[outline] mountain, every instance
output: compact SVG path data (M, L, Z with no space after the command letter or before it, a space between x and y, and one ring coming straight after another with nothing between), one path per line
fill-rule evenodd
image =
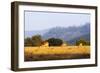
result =
M90 24L88 23L84 24L86 25L79 26L75 27L77 26L65 27L56 27L45 30L39 31L25 31L25 37L30 37L34 35L37 35L38 34L42 36L42 39L47 40L45 39L54 38L59 38L65 41L66 42L71 43L69 44L73 44L77 41L76 40L82 39L81 38L86 40L89 41L90 41Z
M78 37L82 38L80 37L87 39L85 37L91 36L90 35L90 24L84 24L86 25L75 27L76 26L66 28L64 27L56 27L51 29L42 36L43 38L44 39L53 38L51 37L55 38L59 38L64 40L65 41L72 41L73 38L75 40L76 37L78 40Z
M75 42L79 40L80 39L82 39L89 42L90 40L90 34L88 33L81 36L77 37L75 37L75 38L68 41L65 41L68 43L72 45L76 43Z
M27 37L31 37L35 35L39 35L43 36L44 33L48 32L48 30L42 30L36 31L32 30L34 31L25 31L25 39Z

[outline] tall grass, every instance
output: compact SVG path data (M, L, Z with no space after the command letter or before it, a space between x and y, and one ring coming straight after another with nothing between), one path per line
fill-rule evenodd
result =
M31 60L29 61L40 60L48 60L46 59L50 60L51 59L52 60L56 58L59 59L64 59L79 58L83 58L87 57L85 58L90 57L90 46L62 46L56 47L58 46L54 47L25 47L25 52L24 50L25 55L25 59L26 61Z

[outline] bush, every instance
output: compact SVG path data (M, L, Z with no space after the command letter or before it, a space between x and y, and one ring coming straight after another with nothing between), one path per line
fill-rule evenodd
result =
M32 38L28 38L24 39L24 46L41 46L42 42L41 36L39 35L34 35L36 36L32 36Z
M36 36L32 36L31 40L32 39L33 46L41 46L42 42L42 39L40 35L34 35Z
M83 46L86 45L90 45L90 42L80 39L79 41L76 41L76 44L77 46L80 45L81 42Z
M55 38L51 38L47 40L49 44L49 46L61 46L63 43L64 42L60 39Z
M24 42L24 46L32 46L33 44L31 38L26 38Z

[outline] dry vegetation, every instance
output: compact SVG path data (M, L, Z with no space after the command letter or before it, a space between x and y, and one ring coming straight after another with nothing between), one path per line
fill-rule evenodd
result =
M39 47L25 47L25 53L24 51L25 55L25 61L35 61L50 60L54 60L69 59L77 59L90 58L90 46L62 46L56 47L52 46L54 47L48 47L43 46Z

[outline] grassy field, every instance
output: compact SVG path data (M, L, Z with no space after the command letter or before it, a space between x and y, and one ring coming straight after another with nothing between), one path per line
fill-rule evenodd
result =
M25 52L24 59L26 61L36 61L51 60L55 60L70 59L79 59L90 58L90 46L61 46L59 47L25 47L24 54Z

